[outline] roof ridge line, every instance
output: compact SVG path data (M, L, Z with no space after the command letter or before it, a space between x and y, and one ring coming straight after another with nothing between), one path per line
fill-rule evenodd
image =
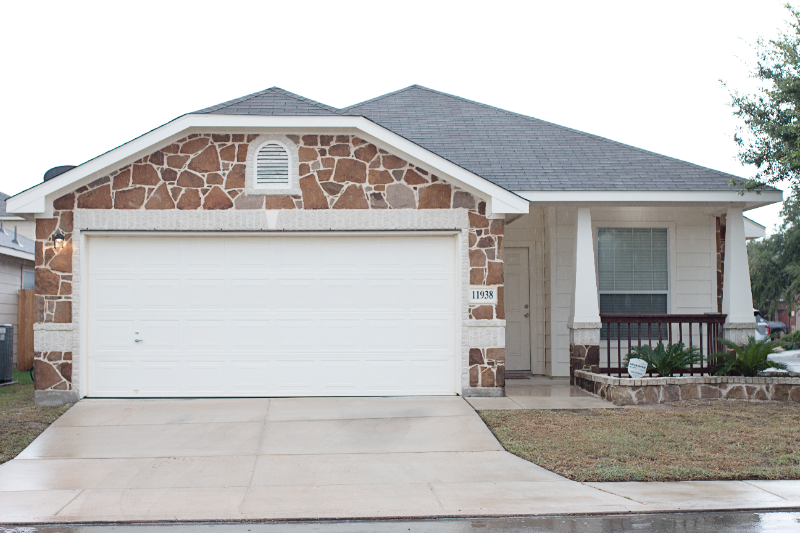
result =
M271 91L278 92L284 96L297 100L297 101L323 109L327 111L336 113L339 109L307 98L289 91L277 86L271 86L269 88L237 98L222 103L189 113L190 114L200 113L207 114L222 110L235 105L241 104Z
M299 101L307 103L315 106L320 107L328 111L338 112L338 108L333 107L328 105L291 92L280 87L274 86L269 89L275 89L281 92L286 96L290 97Z
M276 86L274 86L269 88L246 95L218 104L207 107L197 111L191 112L188 114L201 113L207 113L207 110L211 110L215 111L229 107L232 105L247 101L268 91L272 89L280 89Z
M352 108L369 103L377 101L384 98L398 94L416 87L426 88L416 84L413 84L404 88L381 95L346 107L341 108L338 110L339 114Z

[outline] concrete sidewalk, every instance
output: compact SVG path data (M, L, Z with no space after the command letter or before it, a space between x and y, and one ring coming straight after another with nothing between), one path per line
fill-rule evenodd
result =
M0 523L201 520L497 516L587 513L592 514L698 509L743 509L800 508L800 482L576 483L505 452L468 403L457 397L429 398L331 398L212 400L85 400L76 405L48 429L17 458L0 466Z
M554 410L577 409L615 409L619 407L580 388L569 384L569 378L551 378L540 376L526 378L506 379L506 396L489 398L472 397L466 399L476 410L509 410L532 409Z

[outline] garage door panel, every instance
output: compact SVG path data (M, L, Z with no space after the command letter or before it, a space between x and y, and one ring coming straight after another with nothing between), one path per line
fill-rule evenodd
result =
M189 278L181 283L181 297L182 307L195 311L206 310L223 312L227 306L227 295L230 291L228 285L225 280L215 279L193 279Z
M234 269L239 270L251 271L253 267L265 268L270 266L271 250L271 243L269 239L254 237L237 237L232 240L233 251L232 256L233 260L231 265Z
M322 266L324 272L352 272L363 267L365 257L364 240L357 238L342 238L338 239L320 238L315 238L313 244L315 250L318 255L318 264Z
M275 341L273 344L275 352L306 352L314 349L316 344L315 340L318 332L317 321L306 319L284 320L279 320L274 321L274 326L271 330L271 338Z
M99 274L108 272L115 273L129 272L135 270L135 247L130 244L131 239L126 240L119 239L107 238L103 240L102 246L97 246L92 253L92 265L94 273Z
M161 352L175 352L181 350L182 326L180 320L171 320L158 319L154 320L144 320L138 321L137 328L139 335L134 337L142 340L138 345L134 345L134 349L144 352L158 351Z
M416 281L410 288L411 300L414 308L422 309L426 312L435 311L446 311L452 308L454 296L451 280L441 279L425 279Z
M452 385L453 374L450 368L450 361L446 359L438 360L414 360L410 361L410 370L415 379L411 383L412 389L420 393L432 393Z
M190 272L193 271L212 272L225 270L226 264L226 254L229 242L230 241L216 242L212 239L195 237L186 239L183 245L189 250L184 255L185 259L182 264L183 268Z
M180 371L180 360L176 359L165 360L141 359L135 366L136 388L134 393L138 395L177 395L183 392L183 372Z
M369 352L384 352L391 351L396 352L404 350L405 346L405 339L404 333L405 329L403 320L394 317L383 319L374 319L366 320L365 337L365 349Z
M321 360L317 366L317 379L320 381L319 386L323 394L332 394L353 393L358 392L360 385L359 361L350 359L339 360L334 359L330 360Z
M104 279L102 276L95 280L94 289L90 296L93 301L93 307L99 311L106 312L117 310L126 310L133 311L135 304L136 282L134 278L120 279Z
M154 270L160 272L169 271L173 273L179 273L181 270L180 260L182 243L168 237L158 237L150 238L140 237L135 239L130 243L135 251L135 255L137 270L144 271L150 271Z
M454 320L450 317L446 317L436 318L431 317L423 319L412 319L410 322L410 328L415 334L408 339L410 344L409 348L413 351L422 351L428 353L452 353L454 346L454 339L452 333L454 325Z
M274 281L274 289L266 300L266 305L272 309L289 310L304 310L311 311L315 309L316 303L316 284L314 279L288 279L280 277Z
M93 389L99 393L112 396L123 395L128 395L135 387L135 363L131 360L110 360L98 359L89 368L89 381L93 385Z
M384 274L391 273L396 275L398 272L402 273L408 270L410 254L408 248L408 242L400 239L387 239L375 243L371 246L369 252L366 257L365 266L366 271L370 274Z
M300 359L289 359L281 358L275 360L270 373L271 389L273 394L278 395L312 395L316 389L314 381L315 367L315 360L312 358Z
M267 395L269 392L269 375L270 363L262 360L257 361L241 360L233 359L228 362L226 375L227 390L233 395L244 394Z
M447 236L253 237L176 236L90 237L88 249L88 276L89 396L251 396L451 394L455 392L456 356L456 283L455 238ZM129 261L116 261L124 249Z
M190 393L198 393L202 395L213 394L220 394L224 392L225 376L225 364L221 361L206 361L190 360L185 363L186 370L184 374L186 381L186 391Z
M280 271L288 272L299 271L312 271L317 270L318 261L316 256L318 251L315 247L316 242L311 239L299 238L301 239L275 239L272 241L273 259L272 263Z
M137 290L137 307L146 312L150 311L171 310L175 311L180 310L182 306L181 293L181 280L177 277L172 277L168 278L160 276L152 279L143 279L137 283L139 290Z
M100 319L95 322L97 329L96 333L92 338L92 349L94 353L105 355L112 353L128 355L133 351L134 346L133 344L135 327L133 320L108 320Z
M271 342L270 327L270 322L265 320L230 319L229 324L230 335L228 344L234 352L245 352L266 353L270 351Z
M228 291L229 299L228 309L233 310L263 310L270 307L271 296L274 292L271 288L270 280L247 278L245 279L235 279L230 282Z
M365 304L365 288L363 279L334 279L328 278L319 280L319 298L318 309L325 311L342 310L356 310L363 309Z
M369 310L394 312L408 307L408 282L394 279L367 279L365 283L365 308Z
M408 362L403 359L374 359L366 358L364 366L364 391L367 393L402 393L408 389L409 376L408 375Z
M185 350L192 352L222 352L225 348L225 321L221 320L188 320L184 322L182 339L181 343Z
M319 341L318 348L321 353L328 352L359 352L363 351L364 338L361 333L364 329L364 321L360 319L346 319L344 320L326 320L321 323L318 335Z

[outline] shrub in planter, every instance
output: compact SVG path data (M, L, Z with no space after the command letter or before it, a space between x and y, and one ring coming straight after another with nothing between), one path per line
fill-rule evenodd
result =
M782 347L787 350L793 350L800 349L800 329L789 334L783 335L780 339L778 344Z
M629 360L633 358L638 358L644 360L648 365L648 372L654 371L663 377L671 376L674 372L685 372L689 370L689 366L695 364L702 364L703 358L698 348L693 346L687 348L683 343L667 343L666 347L663 343L658 343L655 348L645 345L634 348L631 351L626 357L625 364L627 366Z
M721 362L716 372L717 376L726 375L754 377L759 373L770 368L784 370L788 368L785 363L772 361L768 359L769 354L773 353L780 343L767 339L756 341L754 337L749 337L748 344L737 344L725 339L716 339L721 343L731 349L731 351L715 353L712 357L718 358Z

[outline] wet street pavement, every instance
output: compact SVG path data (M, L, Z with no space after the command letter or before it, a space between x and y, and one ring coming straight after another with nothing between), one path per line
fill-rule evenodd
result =
M428 533L466 533L470 532L525 533L594 533L621 532L676 533L692 532L715 533L753 533L800 532L800 512L705 512L701 513L680 513L645 515L603 516L459 519L415 520L282 522L262 523L172 523L150 524L52 525L0 526L1 533L259 533L386 533L393 532Z

